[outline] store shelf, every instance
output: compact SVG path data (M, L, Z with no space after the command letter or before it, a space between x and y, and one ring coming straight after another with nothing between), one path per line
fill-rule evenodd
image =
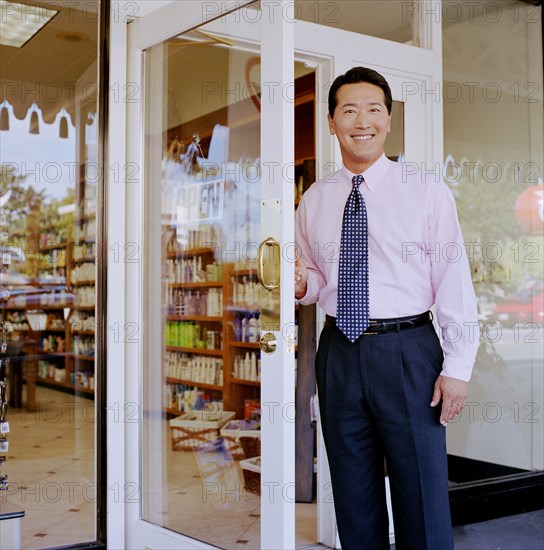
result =
M211 349L204 348L184 347L170 346L166 346L166 351L178 352L199 354L200 355L212 356L221 357L223 354L223 350Z
M166 318L167 321L190 321L213 322L219 322L223 321L223 316L211 316L189 315L167 315Z
M96 262L96 258L92 257L93 258L74 258L72 261L73 264L88 263L94 263Z
M91 396L94 395L94 390L77 384L76 385L65 382L58 382L53 379L40 377L38 375L37 381L43 384L48 385L54 386L71 390L78 392L87 394Z
M256 313L260 313L263 306L259 305L227 305L225 309L230 312Z
M70 355L74 360L89 361L93 362L95 361L95 357L94 356L80 355L70 354Z
M229 275L240 276L252 276L257 277L257 269L243 268L245 269L237 269L229 271Z
M168 283L168 288L186 289L209 288L218 288L223 286L223 281L204 281L200 282L196 282L174 283Z
M236 384L255 387L259 387L261 386L261 382L260 381L256 381L241 379L236 378L232 377L231 382Z
M2 309L6 309L8 311L14 311L27 310L31 311L35 310L52 311L56 311L61 310L65 308L70 308L74 307L70 304L67 304L51 306L44 306L37 304L26 304L28 305L14 306L2 306Z
M96 281L92 280L88 280L84 281L77 281L71 284L74 286L91 286L95 285Z
M67 248L69 244L68 242L60 242L62 243L48 245L43 247L39 247L41 252Z
M49 384L65 388L73 388L73 385L70 384L65 382L60 382L53 379L47 378L45 378L38 376L37 379L39 382L43 382Z
M166 383L189 385L187 386L194 386L203 389L207 389L215 391L222 392L223 390L223 386L205 383L200 382L192 380L182 379L176 378L166 377Z
M43 356L43 358L49 358L47 357L54 358L64 358L70 355L68 352L61 352L59 353L46 351L42 349L38 349L37 352L38 355Z
M75 306L68 306L75 310L84 311L94 311L96 307L95 305L85 306L79 306L73 305Z
M169 259L182 258L186 257L199 256L205 255L214 254L215 250L212 248L204 247L206 248L198 248L182 250L181 251L169 252L166 254L166 258Z
M81 239L74 241L74 245L96 244L96 241L94 236L93 238L83 239Z
M259 342L246 342L234 341L230 341L229 344L232 347L242 348L255 349L260 349L260 345Z
M71 385L70 385L67 387L73 388L76 392L85 393L90 395L94 395L94 389L89 388L76 384L75 386Z

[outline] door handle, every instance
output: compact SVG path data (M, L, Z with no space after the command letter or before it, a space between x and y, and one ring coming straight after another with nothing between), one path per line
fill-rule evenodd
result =
M269 291L276 289L280 286L280 266L281 262L280 255L280 244L272 237L268 237L259 245L257 256L257 274L259 281L263 287Z

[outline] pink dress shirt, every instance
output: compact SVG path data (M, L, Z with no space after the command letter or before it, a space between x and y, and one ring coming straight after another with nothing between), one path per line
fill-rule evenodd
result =
M435 304L437 320L442 330L442 345L444 352L443 375L467 381L470 379L479 342L479 331L476 300L454 199L448 187L442 182L437 182L432 175L415 173L411 164L409 170L403 169L403 165L389 160L384 155L363 173L365 181L360 188L367 210L369 233L369 282L371 319L393 318L419 314L428 310ZM313 184L303 196L296 214L296 241L308 270L307 294L298 301L304 305L318 303L328 315L336 317L339 250L344 206L351 191L353 174L344 167L335 173Z

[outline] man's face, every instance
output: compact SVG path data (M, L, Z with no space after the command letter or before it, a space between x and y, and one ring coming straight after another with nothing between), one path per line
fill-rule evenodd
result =
M337 92L337 105L335 109L333 118L328 117L331 135L336 135L339 142L344 163L347 169L354 173L361 173L371 166L384 153L384 144L390 129L390 116L385 105L385 97L381 87L368 83L355 83L341 86Z

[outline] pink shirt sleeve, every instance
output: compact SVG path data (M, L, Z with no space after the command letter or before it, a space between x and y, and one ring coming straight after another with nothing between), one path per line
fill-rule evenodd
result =
M442 331L442 345L445 357L443 365L442 375L467 381L470 379L479 342L479 326L477 314L477 302L471 278L469 264L459 223L454 199L452 194L445 184L439 184L439 189L433 195L435 203L430 209L431 215L429 227L429 238L426 252L431 264L431 278L436 307L437 319Z
M300 304L305 305L316 303L319 301L320 293L326 284L326 279L317 265L315 255L316 251L311 248L304 228L306 227L306 204L303 197L296 211L295 228L295 236L298 252L302 260L308 268L307 292L303 298L297 300Z

